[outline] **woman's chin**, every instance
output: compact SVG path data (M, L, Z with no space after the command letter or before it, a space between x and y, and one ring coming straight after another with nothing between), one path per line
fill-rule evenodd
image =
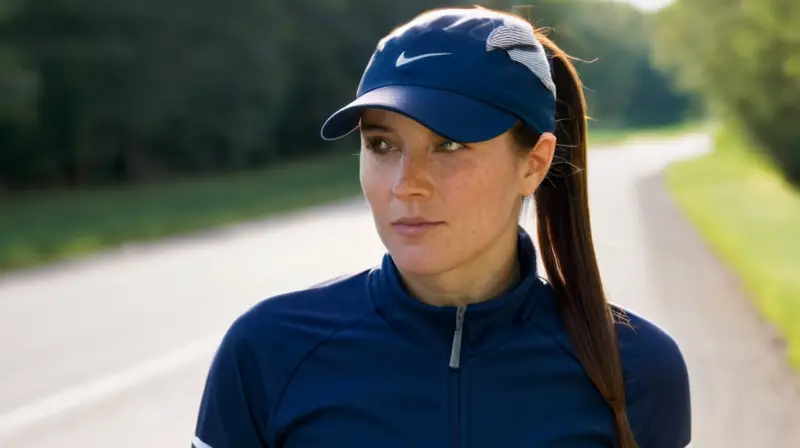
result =
M441 259L441 252L435 255L421 247L401 247L399 248L389 248L389 251L395 264L404 274L421 275L427 276L440 274L447 271L449 267L445 260Z

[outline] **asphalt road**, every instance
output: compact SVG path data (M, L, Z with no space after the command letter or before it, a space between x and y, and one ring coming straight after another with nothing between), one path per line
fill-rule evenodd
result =
M383 251L366 208L361 202L347 202L275 219L218 230L156 244L132 246L98 256L0 277L0 428L0 448L145 447L187 447L192 437L195 415L208 363L221 334L238 314L263 297L302 287L343 273L359 271L376 263ZM611 299L657 322L678 339L689 362L694 397L695 447L800 447L800 430L793 429L800 420L800 382L786 367L774 337L756 316L733 279L706 250L665 194L657 173L670 162L707 151L710 140L699 134L669 140L634 143L592 153L589 168L593 220L601 267Z

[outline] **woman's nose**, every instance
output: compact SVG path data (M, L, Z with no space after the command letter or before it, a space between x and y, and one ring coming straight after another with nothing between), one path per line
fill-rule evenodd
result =
M433 191L433 183L430 174L430 160L427 154L412 154L408 152L404 152L399 163L397 176L393 186L393 194L399 199L404 201L419 200L423 200L431 196Z

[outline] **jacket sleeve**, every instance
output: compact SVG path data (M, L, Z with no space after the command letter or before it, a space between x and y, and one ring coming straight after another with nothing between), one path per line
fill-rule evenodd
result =
M689 376L685 360L676 342L665 333L657 329L645 337L648 343L641 345L635 357L633 370L628 372L627 388L629 393L628 400L628 414L639 448L687 448L691 441L691 406Z
M223 338L212 360L201 399L192 446L194 448L267 448L266 438L267 418L267 400L262 374L251 343L246 336L246 330L238 320L228 331Z

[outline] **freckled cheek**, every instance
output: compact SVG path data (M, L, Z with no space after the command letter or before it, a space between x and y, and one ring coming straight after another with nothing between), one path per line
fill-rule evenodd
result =
M464 237L475 237L486 231L487 226L494 227L496 223L504 222L511 205L509 187L503 182L498 182L497 178L478 171L472 171L463 176L454 176L439 183L439 190L449 213L457 224L465 232Z
M391 197L394 179L390 164L382 164L368 156L362 156L360 167L360 180L363 193L371 208L376 211L380 210L386 207Z
M438 182L439 192L449 212L471 227L482 222L484 214L490 211L491 195L491 191L486 190L492 186L479 173L465 172L458 176L444 177Z

